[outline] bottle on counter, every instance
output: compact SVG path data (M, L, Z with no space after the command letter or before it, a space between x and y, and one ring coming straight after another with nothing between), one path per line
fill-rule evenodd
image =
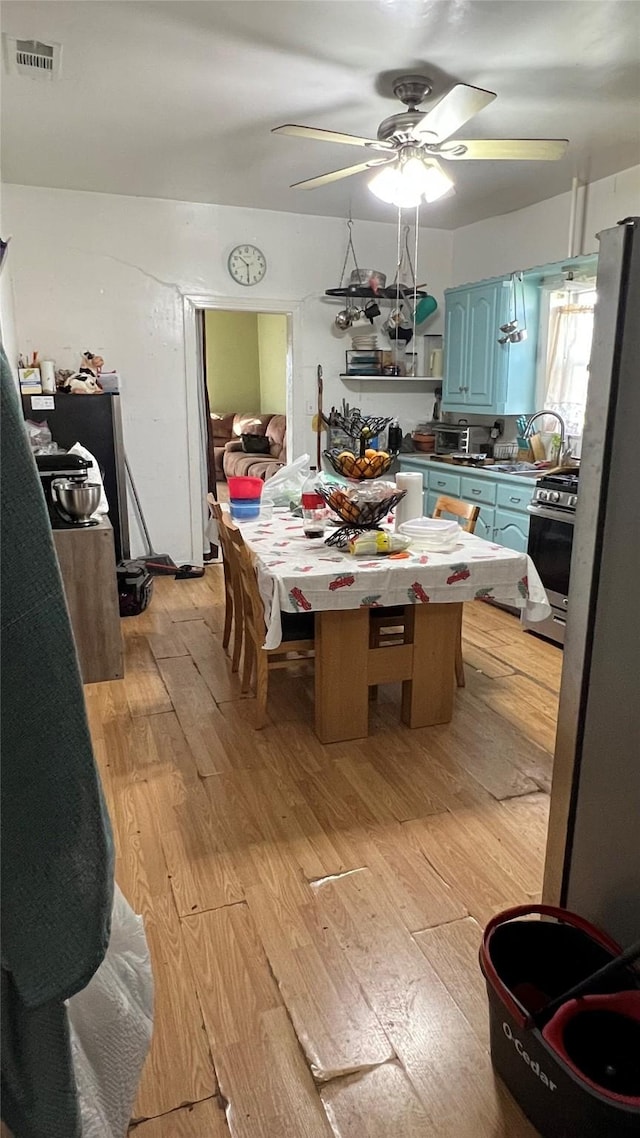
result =
M396 417L389 426L388 433L387 448L390 453L397 453L400 449L403 438L403 432Z
M316 483L318 475L316 466L311 466L309 476L303 485L301 501L303 516L303 528L306 537L312 539L323 538L327 511L324 500L318 492Z

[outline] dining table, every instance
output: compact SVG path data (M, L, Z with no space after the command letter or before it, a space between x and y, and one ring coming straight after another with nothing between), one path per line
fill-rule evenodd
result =
M287 510L275 510L271 516L239 524L245 542L252 553L265 610L266 636L264 648L275 649L282 643L281 613L315 613L315 732L323 744L367 737L370 687L390 682L402 681L401 721L412 728L448 723L453 716L455 651L460 634L463 603L495 601L524 612L529 623L546 619L551 610L541 581L530 556L461 530L453 552L441 553L409 548L402 558L356 556L304 534L302 520ZM371 610L401 606L397 622L402 630L399 643L374 645L370 630Z

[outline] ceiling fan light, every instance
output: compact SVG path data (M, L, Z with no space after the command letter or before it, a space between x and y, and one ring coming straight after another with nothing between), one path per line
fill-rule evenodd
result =
M422 200L422 190L414 176L405 177L404 169L395 164L387 167L374 176L368 184L369 190L383 202L403 208L410 208L419 205Z
M395 199L398 191L399 173L397 166L388 166L376 174L368 183L368 187L374 195L384 202L391 204L396 204Z
M453 188L454 183L439 166L423 164L423 171L422 192L426 202L432 202L442 197Z
M432 202L446 194L454 185L451 179L437 166L430 164L420 157L412 156L401 163L388 166L374 176L368 184L371 191L382 201L403 208L413 208L423 201Z

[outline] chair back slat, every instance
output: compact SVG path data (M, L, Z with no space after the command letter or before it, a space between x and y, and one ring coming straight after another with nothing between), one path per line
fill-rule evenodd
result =
M266 637L266 624L264 606L259 590L255 566L250 552L244 542L239 530L235 530L232 539L242 586L245 606L245 621L257 649L261 651Z
M442 494L436 501L432 516L439 519L443 513L451 514L461 519L465 519L466 523L462 527L465 532L474 533L476 524L480 511L480 507L473 503L469 503L459 499L451 498Z

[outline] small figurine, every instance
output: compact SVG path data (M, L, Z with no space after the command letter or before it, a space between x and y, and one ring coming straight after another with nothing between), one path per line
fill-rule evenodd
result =
M87 351L82 354L81 365L76 373L64 372L58 372L59 390L64 393L75 394L101 394L102 390L98 378L104 365L104 359L100 356Z
M89 350L83 353L80 371L90 371L97 377L99 376L104 366L104 360L101 356L93 354Z

